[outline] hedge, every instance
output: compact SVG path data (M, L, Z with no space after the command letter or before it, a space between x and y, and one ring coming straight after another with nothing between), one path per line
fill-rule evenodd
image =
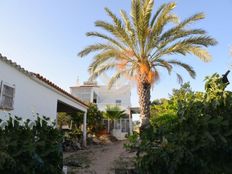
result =
M40 174L57 174L62 173L62 163L63 159L61 142L62 144L62 134L59 130L55 128L55 123L51 123L49 119L45 117L39 117L33 122L29 120L23 121L18 117L14 117L10 116L8 120L4 122L0 119L0 173L3 174Z

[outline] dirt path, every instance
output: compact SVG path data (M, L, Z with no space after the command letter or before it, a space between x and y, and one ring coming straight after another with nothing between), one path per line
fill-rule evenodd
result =
M118 160L119 162L123 159L126 159L127 157L131 157L135 154L127 153L123 146L125 142L123 141L117 141L119 142L114 142L113 144L101 146L94 146L90 147L86 150L82 151L79 151L75 153L65 155L66 157L64 158L69 158L71 157L76 160L83 161L81 162L85 163L84 167L76 169L73 169L72 172L68 172L71 174L77 173L78 174L113 174L114 172L113 168L114 169L117 162Z
M95 156L93 163L90 168L94 170L97 174L106 174L110 173L110 171L114 166L114 161L118 159L123 152L125 152L125 150L123 147L123 142L117 142L107 147L107 146L102 149L103 150L96 151Z

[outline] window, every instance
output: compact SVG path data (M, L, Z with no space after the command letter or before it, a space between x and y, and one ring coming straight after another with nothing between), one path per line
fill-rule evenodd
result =
M122 102L121 100L116 100L116 105L119 105L120 106Z
M122 129L121 131L124 132L129 132L129 119L121 119Z
M117 120L114 120L114 129L121 129L120 120L121 119Z
M7 83L1 82L0 85L0 109L13 110L14 99L15 91L15 86L6 84Z
M97 103L98 102L97 98L98 98L97 94L94 92L93 93L93 103Z

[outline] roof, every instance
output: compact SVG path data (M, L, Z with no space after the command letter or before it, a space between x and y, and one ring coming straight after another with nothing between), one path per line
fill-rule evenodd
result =
M79 99L75 97L69 93L58 86L44 77L39 74L33 73L34 76L45 83L59 91L73 99L82 104L86 106L86 107L90 107L88 105Z
M79 103L85 106L85 107L89 107L88 105L79 99L75 97L55 84L47 79L41 75L36 73L30 72L26 70L16 63L6 57L5 57L0 54L0 60L4 62L13 67L19 71L23 73L31 78L35 79L40 80L40 81L45 83L51 87L56 90L73 99Z
M19 71L27 75L32 75L32 73L26 70L15 62L14 62L6 57L1 55L0 53L0 60L1 60L6 63L17 69Z

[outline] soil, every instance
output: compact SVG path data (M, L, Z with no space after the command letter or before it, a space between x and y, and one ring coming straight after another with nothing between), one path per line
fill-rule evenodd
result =
M79 164L74 167L68 167L68 173L71 174L113 174L115 173L115 169L119 169L131 168L132 165L133 167L133 162L135 155L134 153L130 153L126 151L124 147L125 141L117 141L107 145L96 145L90 146L85 150L80 150L76 152L64 154L64 164L71 160L74 161Z

